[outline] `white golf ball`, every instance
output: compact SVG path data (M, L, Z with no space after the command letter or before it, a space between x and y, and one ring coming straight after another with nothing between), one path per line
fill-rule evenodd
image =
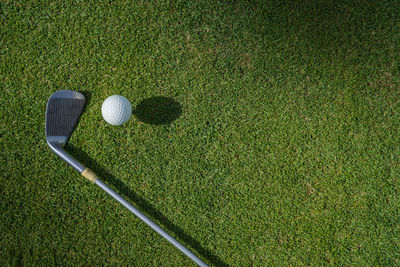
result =
M112 125L118 126L123 124L127 122L131 116L132 112L132 108L131 104L128 99L120 95L113 95L109 97L103 102L101 112L102 110L102 115L105 121Z

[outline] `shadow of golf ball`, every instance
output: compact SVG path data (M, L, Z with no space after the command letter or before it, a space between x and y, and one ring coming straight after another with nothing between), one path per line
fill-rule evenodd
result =
M182 112L182 108L180 103L170 98L161 96L156 96L144 100L138 104L136 108L132 113L141 121L148 124L157 125L169 124L178 118Z

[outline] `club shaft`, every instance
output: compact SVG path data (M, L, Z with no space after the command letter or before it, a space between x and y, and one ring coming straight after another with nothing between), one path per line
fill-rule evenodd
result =
M166 232L155 223L137 209L133 206L127 201L104 183L100 179L96 179L95 184L101 188L130 211L155 231L163 237L183 253L187 256L193 261L200 266L209 266L206 264L189 250L175 239Z

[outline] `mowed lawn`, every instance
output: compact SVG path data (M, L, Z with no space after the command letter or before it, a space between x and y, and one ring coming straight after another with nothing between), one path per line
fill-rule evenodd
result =
M86 109L66 148L74 156L101 176L104 181L206 262L215 266L325 265L400 266L400 1L112 1L5 1L0 3L0 88L1 92L0 163L0 265L53 266L57 265L82 266L89 265L190 266L195 265L160 236L61 160L47 147L44 130L46 102L53 92L63 89L81 91L87 98ZM130 100L135 111L129 122L120 127L110 126L101 117L101 105L107 96L121 94Z

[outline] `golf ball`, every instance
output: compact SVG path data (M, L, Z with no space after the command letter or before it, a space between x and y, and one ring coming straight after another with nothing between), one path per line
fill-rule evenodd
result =
M103 102L101 112L102 110L102 115L105 121L112 125L116 126L121 125L127 122L131 116L132 112L132 108L131 104L128 99L120 95L111 95Z

